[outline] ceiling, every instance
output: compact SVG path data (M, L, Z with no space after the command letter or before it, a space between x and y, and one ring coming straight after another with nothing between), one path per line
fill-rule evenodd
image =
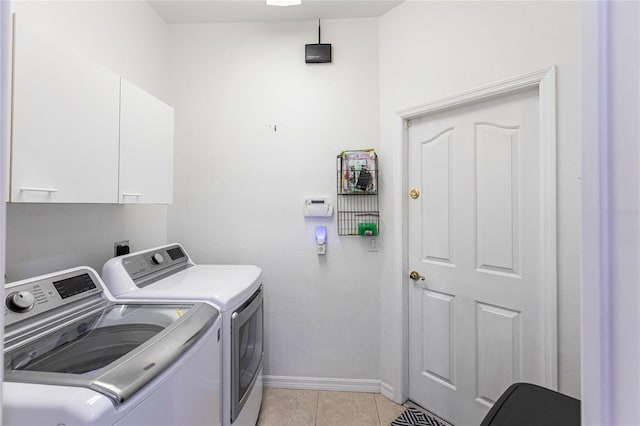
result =
M209 23L308 20L321 18L326 19L379 17L398 5L404 1L374 0L302 0L302 5L285 7L273 6L267 6L265 0L147 0L153 9L168 23Z

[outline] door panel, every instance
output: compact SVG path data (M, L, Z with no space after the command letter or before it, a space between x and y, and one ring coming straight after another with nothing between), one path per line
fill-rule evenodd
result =
M409 293L410 399L457 425L479 424L491 405L511 383L522 380L545 385L545 359L544 338L544 290L542 280L542 243L541 156L538 117L538 91L530 90L412 120L409 130L409 187L421 191L420 197L409 200L409 267L427 278L412 283Z
M492 124L479 123L475 126L476 160L476 194L477 268L515 273L517 270L517 239L518 235L517 226L518 210L517 198L518 194L517 168L518 164L517 129L505 129Z
M422 159L424 166L421 182L423 196L431 201L423 205L424 209L422 215L423 237L422 241L423 253L422 259L427 260L453 264L452 253L453 253L452 222L453 205L450 195L451 188L452 158L452 150L454 135L454 129L448 129L422 145Z
M478 362L477 373L477 400L490 408L508 386L519 380L521 367L520 347L521 347L520 313L512 310L477 302L477 358Z
M423 319L422 323L423 337L423 363L422 372L431 378L455 389L455 357L454 334L454 297L447 294L423 290ZM440 327L429 327L425 325L436 323L443 325Z

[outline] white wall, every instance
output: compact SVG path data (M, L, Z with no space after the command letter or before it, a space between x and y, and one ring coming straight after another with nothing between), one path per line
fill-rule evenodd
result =
M638 324L640 320L640 267L638 260L640 245L640 148L638 141L640 134L640 5L636 2L600 2L582 4L583 48L583 171L584 175L583 208L583 343L583 388L582 425L640 425L640 344Z
M397 112L402 109L425 103L491 82L557 65L558 253L559 351L559 391L576 396L580 396L580 268L580 217L579 28L577 3L545 2L419 2L409 1L394 9L380 19L380 96L381 100L380 155L387 159L394 150L394 146L402 142ZM401 330L403 293L397 275L407 271L396 271L396 277L392 272L392 258L386 256L381 278L381 300L390 301L390 321L381 322L382 348L398 348L402 341ZM402 376L399 366L402 360L400 351L381 351L381 380L397 386ZM393 217L394 203L401 197L384 196L383 214L387 221L397 224L400 218ZM400 183L391 181L388 172L386 187L398 187ZM401 236L388 231L387 240ZM401 159L394 159L393 167L402 166Z
M265 374L272 376L303 376L333 378L379 379L380 324L385 320L387 305L380 302L379 279L385 253L382 241L388 229L383 222L378 252L368 252L369 241L358 237L337 237L334 220L304 220L301 207L305 196L330 196L335 200L336 177L335 156L344 149L378 147L378 64L377 21L372 19L322 21L323 42L333 43L333 64L307 65L304 61L304 44L317 42L317 22L171 25L171 102L176 108L175 204L169 207L168 237L183 243L198 263L254 263L263 268L266 297L266 347ZM314 244L314 226L327 224L328 230L327 255L317 256ZM383 156L381 163L383 181L387 162Z
M7 257L6 272L7 282L71 266L88 265L100 270L104 262L113 255L113 242L129 238L133 249L140 249L166 242L166 206L67 205L7 204ZM27 19L49 34L52 39L80 52L165 101L168 99L168 26L144 1L121 2L82 1L74 2L52 1L42 2L18 1L11 4L19 19Z
M640 314L640 197L640 94L640 5L636 2L611 2L609 9L608 91L609 95L607 155L608 159L608 205L607 216L609 231L609 242L604 242L609 248L608 282L610 295L610 362L612 393L608 396L611 403L611 425L640 424L640 409L637 403L640 395Z

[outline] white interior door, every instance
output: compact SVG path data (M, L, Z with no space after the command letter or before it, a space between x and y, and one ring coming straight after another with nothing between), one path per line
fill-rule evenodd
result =
M545 346L545 322L543 270L542 152L539 137L539 91L532 89L412 120L408 131L409 149L409 186L421 192L418 198L409 200L409 267L425 278L411 281L409 310L410 399L457 425L478 425L488 410L509 385L520 380L545 385L546 351L552 350Z

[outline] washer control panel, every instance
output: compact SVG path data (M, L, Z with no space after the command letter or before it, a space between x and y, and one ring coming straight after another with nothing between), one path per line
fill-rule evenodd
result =
M161 272L179 266L188 264L188 257L179 245L173 245L164 248L156 249L127 256L123 259L122 264L127 273L134 282L153 273Z
M11 324L77 301L101 293L102 287L94 272L88 269L79 268L72 271L62 272L58 275L53 275L21 281L16 283L6 285L5 290L5 325Z

